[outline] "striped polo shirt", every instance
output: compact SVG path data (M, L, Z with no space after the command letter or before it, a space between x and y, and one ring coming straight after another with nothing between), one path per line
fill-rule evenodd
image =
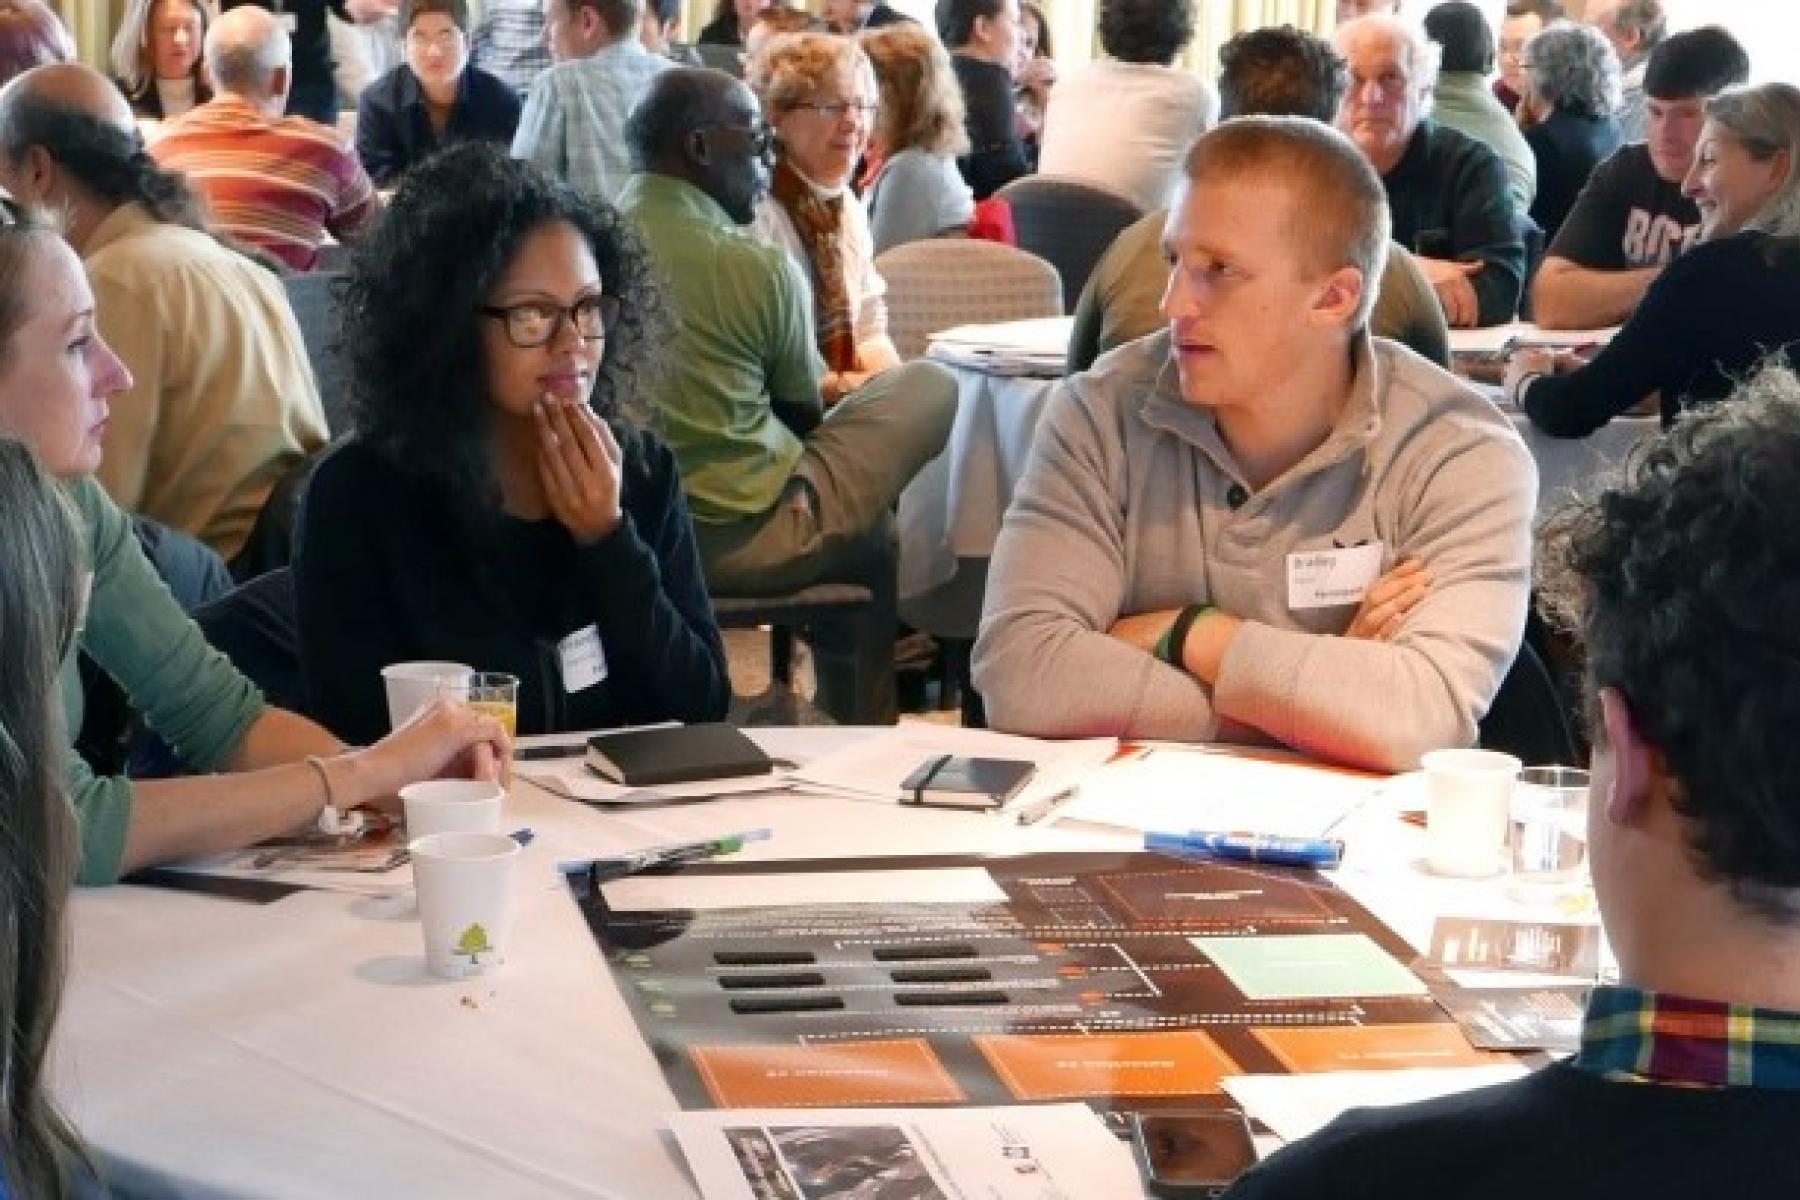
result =
M380 206L368 174L334 129L299 116L268 116L237 96L221 96L168 123L150 151L162 166L181 172L208 203L214 230L269 253L297 271L314 266L326 230L340 240L350 240L376 216Z

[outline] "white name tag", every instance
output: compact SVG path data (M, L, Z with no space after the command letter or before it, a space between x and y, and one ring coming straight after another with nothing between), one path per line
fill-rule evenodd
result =
M563 685L566 693L576 693L598 684L608 676L608 666L596 626L591 625L567 636L558 643L558 647Z
M1383 546L1379 541L1350 548L1332 548L1292 553L1287 556L1288 582L1288 607L1295 610L1358 605L1370 586L1381 574Z

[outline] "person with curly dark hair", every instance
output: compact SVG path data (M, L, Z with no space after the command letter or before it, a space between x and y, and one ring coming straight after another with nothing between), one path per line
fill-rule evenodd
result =
M200 539L227 558L259 558L250 536L280 480L328 441L327 421L297 322L279 278L208 234L201 205L180 175L159 166L146 152L124 98L103 75L78 63L35 68L0 91L0 182L21 200L66 214L66 236L83 259L95 295L97 325L134 380L115 400L97 479L115 503Z
M359 248L343 297L345 350L353 375L357 434L319 465L304 504L296 565L302 655L311 711L343 737L369 739L387 727L381 667L403 660L451 660L520 677L518 730L533 733L723 717L730 697L723 644L714 621L674 456L638 421L670 327L662 295L641 243L613 208L588 199L488 143L462 143L421 163L406 175L377 235Z
M1523 1079L1408 1106L1356 1110L1263 1161L1226 1194L1233 1200L1315 1197L1630 1197L1634 1200L1696 1196L1773 1200L1800 1195L1800 1161L1788 1144L1800 1121L1800 745L1791 731L1800 703L1800 572L1800 379L1774 368L1740 385L1728 405L1686 419L1635 459L1621 484L1552 518L1544 534L1543 592L1584 642L1594 750L1585 839L1595 892L1620 978L1588 993L1577 1053Z
M1195 34L1195 15L1192 0L1103 0L1099 13L1101 42L1108 56L1062 79L1050 96L1038 166L1041 174L1073 179L1126 196L1147 212L1167 205L1181 176L1181 162L1188 148L1216 119L1219 101L1213 89L1197 75L1174 65Z

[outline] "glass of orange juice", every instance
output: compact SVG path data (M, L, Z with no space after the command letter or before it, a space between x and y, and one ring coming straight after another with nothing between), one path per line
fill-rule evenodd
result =
M475 671L460 680L448 680L440 685L440 695L492 717L501 724L507 735L510 750L502 763L502 785L510 786L511 762L510 745L516 739L519 678L508 673Z

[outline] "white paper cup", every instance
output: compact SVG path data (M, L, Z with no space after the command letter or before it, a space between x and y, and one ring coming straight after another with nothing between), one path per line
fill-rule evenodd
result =
M513 881L522 846L510 836L494 833L453 832L432 835L412 841L409 846L428 969L433 974L448 978L463 978L483 974L504 964L511 925Z
M411 784L400 790L408 839L414 840L434 834L456 832L497 833L502 830L502 808L505 792L498 782L484 780L437 780Z
M1485 878L1505 870L1513 788L1522 765L1516 757L1488 750L1441 750L1422 755L1427 787L1427 865L1433 873L1452 877Z
M381 674L385 684L391 729L398 729L438 696L442 685L467 679L474 672L470 666L452 662L417 661L392 664L383 668Z

